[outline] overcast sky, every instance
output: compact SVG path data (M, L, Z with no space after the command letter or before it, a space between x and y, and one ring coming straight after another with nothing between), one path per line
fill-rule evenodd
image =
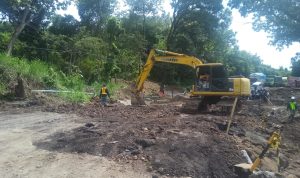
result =
M238 40L238 44L241 50L247 51L253 54L257 54L262 59L264 64L270 65L275 68L279 68L281 66L285 68L289 68L291 64L290 65L290 61L291 57L295 56L296 52L300 52L300 44L296 43L280 51L276 49L276 47L268 45L269 41L267 33L263 32L255 32L252 28L251 17L243 18L237 10L233 10L233 20L231 28L236 34L236 39ZM60 14L69 14L73 15L76 19L80 19L76 6L73 4L65 11L59 11ZM168 0L164 0L164 10L165 10L171 13L172 11L171 7ZM119 9L124 9L125 5L121 2L118 6Z

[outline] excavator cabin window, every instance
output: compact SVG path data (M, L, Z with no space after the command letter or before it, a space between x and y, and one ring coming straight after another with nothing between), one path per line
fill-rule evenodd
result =
M200 66L196 68L196 84L195 82L196 90L199 91L220 91L220 92L229 90L229 88L228 83L229 85L227 73L223 65L218 65L212 64L214 65L206 65Z

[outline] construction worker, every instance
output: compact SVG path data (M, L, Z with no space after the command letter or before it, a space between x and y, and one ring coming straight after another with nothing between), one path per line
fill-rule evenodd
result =
M290 112L290 116L289 117L290 121L293 121L295 114L297 110L297 104L295 100L295 98L296 97L292 96L290 101L289 102L287 106L287 110L291 111Z
M205 90L209 90L209 86L210 88L209 83L209 76L207 73L203 75L200 75L200 81L202 85L202 88Z
M101 104L105 106L107 106L107 97L111 98L110 97L110 95L105 83L104 83L101 88L100 91L100 96Z
M159 97L164 97L165 95L165 88L164 84L161 84L160 87L159 94L158 92Z

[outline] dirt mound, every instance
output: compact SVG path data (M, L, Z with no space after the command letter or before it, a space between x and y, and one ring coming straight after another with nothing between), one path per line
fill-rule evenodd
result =
M160 87L159 84L158 84L154 82L149 81L145 81L144 85L144 89L145 95L157 95L159 91Z
M199 115L194 117L188 117L179 113L177 107L168 105L144 107L139 107L125 106L118 104L114 107L101 107L96 103L91 103L85 106L73 105L63 105L53 110L59 112L75 112L85 118L82 122L83 126L75 129L69 132L57 133L45 140L35 143L39 148L64 152L68 152L87 153L95 155L103 155L121 161L130 162L138 159L149 163L149 170L153 170L165 175L177 176L208 177L234 177L231 165L242 162L232 137L226 135L218 129L217 125L210 120L215 119L223 119L222 117L212 116Z
M300 89L295 88L283 87L275 87L273 88L269 88L270 94L271 102L276 105L286 105L286 104L290 99L291 96L295 96L299 104L300 100Z
M123 100L130 99L131 97L133 88L132 87L134 84L134 82L123 81L121 81L127 85L127 86L115 92L115 98L120 99L118 100ZM144 95L148 96L151 95L158 95L158 94L160 87L157 83L148 81L145 81L143 91Z

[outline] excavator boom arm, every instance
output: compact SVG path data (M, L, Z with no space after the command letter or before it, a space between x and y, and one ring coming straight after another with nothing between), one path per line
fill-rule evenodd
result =
M168 51L156 50L158 49L152 49L149 54L146 63L143 68L143 69L140 74L136 81L135 92L141 92L143 88L143 85L153 67L155 62L161 62L177 64L186 65L195 68L196 66L203 65L203 62L199 59L195 57L177 53L172 52Z

